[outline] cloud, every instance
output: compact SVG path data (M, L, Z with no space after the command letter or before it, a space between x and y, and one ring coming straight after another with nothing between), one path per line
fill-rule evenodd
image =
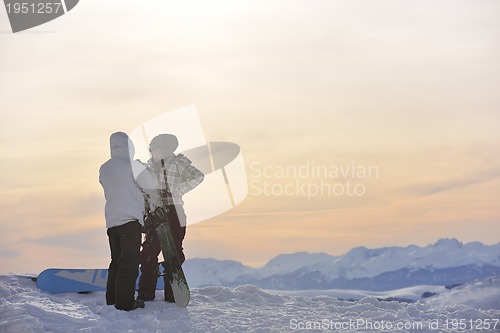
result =
M405 188L403 192L419 196L427 196L436 194L455 190L478 184L486 183L490 181L494 180L500 177L500 169L492 169L485 172L479 172L473 175L461 178L444 180L443 181L429 182L410 186Z
M20 256L21 253L19 251L15 251L2 249L0 251L0 257L9 258L14 258Z
M105 228L90 228L92 229L83 230L54 234L37 238L25 239L26 242L31 242L46 245L57 247L63 247L93 251L95 247L101 244L107 244L107 238Z

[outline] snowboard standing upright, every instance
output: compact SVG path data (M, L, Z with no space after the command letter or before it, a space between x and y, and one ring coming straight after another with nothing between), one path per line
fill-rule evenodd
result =
M164 275L165 297L168 293L168 286L171 287L176 305L182 307L186 307L190 300L190 292L187 281L182 268L176 248L174 239L167 220L165 222L157 224L155 229L157 234L164 259L163 265L164 267L164 272L159 274Z
M174 239L174 235L170 227L170 222L168 219L168 211L164 211L169 208L165 205L163 209L157 208L153 214L153 221L158 238L160 246L164 259L163 265L164 267L164 284L165 300L169 302L168 296L170 293L169 286L171 288L176 306L185 307L188 305L190 298L190 291L181 264ZM169 188L164 160L162 158L161 162L161 166L165 182L166 191L167 195L171 193ZM159 190L160 198L164 194L162 190ZM177 213L174 209L174 213L177 214Z

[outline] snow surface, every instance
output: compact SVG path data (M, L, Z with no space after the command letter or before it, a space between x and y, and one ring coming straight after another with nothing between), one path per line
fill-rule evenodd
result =
M230 288L218 286L192 289L192 301L186 309L161 301L162 291L157 291L157 300L146 304L145 308L129 312L119 311L112 306L106 306L103 292L84 294L71 293L54 295L39 291L29 278L15 275L1 275L0 280L0 332L10 333L53 332L218 332L403 332L500 332L500 307L488 309L490 300L482 301L488 295L493 299L500 300L500 278L486 279L450 290L435 290L443 294L413 303L390 301L379 301L376 297L387 296L391 293L364 297L357 301L340 300L333 296L324 295L310 296L286 295L263 291L252 285ZM391 292L402 295L419 294L426 286ZM490 325L489 329L478 330L478 325L486 326L486 322ZM468 327L461 331L456 326L462 323ZM464 298L470 305L459 304ZM474 304L469 302L475 294Z
M357 290L340 289L318 290L311 289L305 290L270 290L269 292L285 295L294 296L306 296L310 297L321 296L332 296L339 299L350 300L360 300L366 297L375 297L379 299L392 299L410 302L415 302L423 299L422 294L427 293L440 294L449 292L445 286L426 285L417 286L411 287L388 291L379 291ZM498 291L500 292L500 285Z
M439 293L439 295L429 300L429 306L437 308L451 306L458 303L466 305L471 307L483 309L495 309L500 310L500 276L494 276L470 283L465 285L459 286L445 293ZM500 326L498 331L500 333Z

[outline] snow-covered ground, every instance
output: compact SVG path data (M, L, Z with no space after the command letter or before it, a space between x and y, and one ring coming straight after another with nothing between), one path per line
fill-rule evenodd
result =
M424 293L430 293L437 294L448 293L446 286L424 285L420 286L417 286L382 292L362 290L331 289L329 290L316 290L312 289L304 290L293 290L289 291L285 290L273 290L268 292L284 295L293 296L306 296L310 297L323 296L331 296L339 299L350 300L360 300L366 297L373 297L384 300L393 299L408 302L415 302L421 300Z
M450 290L438 287L432 290L425 286L367 296L360 291L340 291L347 294L337 296L358 296L356 301L341 300L335 296L335 291L318 291L318 295L279 294L262 290L250 285L235 288L217 287L194 288L190 305L184 309L161 301L161 291L157 292L157 300L146 304L145 308L129 312L119 311L105 304L103 292L84 294L49 294L39 291L29 278L13 275L2 275L0 279L0 332L10 333L49 332L250 332L474 332L500 332L500 278L491 278ZM379 301L380 298L397 296L418 299L418 293L424 290L441 293L440 295L415 302Z

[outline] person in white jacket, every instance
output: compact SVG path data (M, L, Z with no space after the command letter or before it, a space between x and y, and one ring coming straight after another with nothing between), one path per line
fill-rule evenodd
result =
M113 305L118 309L128 311L144 306L144 302L140 300L135 301L135 287L138 274L139 258L142 236L143 219L145 211L145 203L143 194L152 196L150 202L162 201L154 197L159 185L158 178L140 162L132 160L135 152L134 146L128 135L122 132L116 132L111 135L110 142L111 158L99 168L99 181L103 188L106 201L105 208L105 217L111 255L111 261L109 266L106 293L106 304Z

